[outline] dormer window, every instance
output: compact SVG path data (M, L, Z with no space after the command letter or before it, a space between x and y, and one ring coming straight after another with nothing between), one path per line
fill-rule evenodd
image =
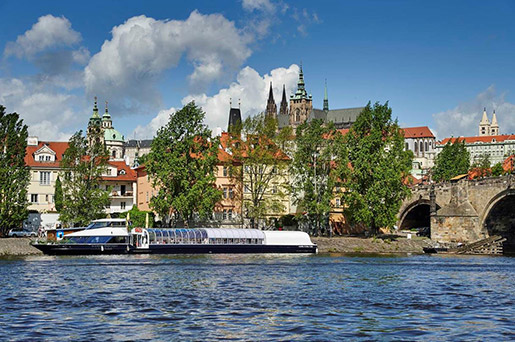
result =
M118 174L121 175L126 175L126 171L124 169L120 169L122 170L119 170Z

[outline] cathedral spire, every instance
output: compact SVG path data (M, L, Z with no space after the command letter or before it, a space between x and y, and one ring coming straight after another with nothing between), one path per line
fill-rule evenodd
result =
M493 112L492 120L490 128L490 135L499 135L499 127L496 116L495 109Z
M270 82L270 86L269 95L268 97L266 111L265 110L266 116L274 117L274 119L277 115L277 106L274 99L273 95L273 91L272 82Z
M280 109L279 113L282 114L287 115L288 113L288 104L286 96L285 87L284 83L283 86L282 99L280 105Z
M328 101L327 88L327 80L325 80L324 95L323 105L323 109L324 111L328 111L329 109Z

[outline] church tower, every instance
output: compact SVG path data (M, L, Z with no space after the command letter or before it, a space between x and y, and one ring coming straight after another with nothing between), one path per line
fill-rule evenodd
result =
M90 146L94 143L104 143L104 136L102 130L101 123L101 119L98 113L97 101L97 97L95 96L94 106L92 115L89 120L88 124L87 133L88 142Z
M241 112L240 108L232 108L232 101L230 101L230 105L229 118L227 131L228 133L239 134L241 131L242 121L241 116Z
M104 129L108 128L112 128L112 120L110 115L108 111L108 101L105 101L105 112L103 116L102 117L102 126Z
M272 82L270 82L270 86L269 95L267 102L267 106L266 108L265 115L271 117L276 118L277 116L277 106L274 99L273 93Z
M482 118L479 125L479 136L489 136L490 134L490 123L487 116L486 108L485 106Z
M492 121L490 127L490 135L499 135L499 127L496 116L495 110L494 109L493 114Z
M282 101L281 99L279 114L282 115L288 115L288 104L285 90L285 86L283 83Z
M329 110L328 100L327 89L327 81L325 81L324 95L323 106L323 110L326 112L330 111Z
M290 126L294 127L294 128L306 121L308 117L312 111L312 96L307 94L305 87L302 65L300 67L299 79L297 87L295 94L290 96L290 105L289 120Z

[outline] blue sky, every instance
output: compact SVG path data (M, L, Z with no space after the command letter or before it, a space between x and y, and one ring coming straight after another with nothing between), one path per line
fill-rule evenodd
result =
M165 2L161 1L91 1L87 3L64 1L0 1L0 104L21 114L33 134L44 140L65 140L78 129L84 129L90 115L94 95L99 96L100 108L107 99L115 127L127 137L148 138L166 121L168 114L193 99L205 109L208 126L226 128L230 98L236 106L239 98L244 116L264 111L269 84L272 80L277 103L283 83L289 93L295 90L299 64L302 60L307 90L313 95L315 107L322 107L324 79L327 79L330 109L361 106L370 101L388 102L403 126L429 126L439 138L476 134L483 107L487 107L489 117L495 108L502 133L515 133L514 61L515 57L515 2L511 1L318 1L271 1L266 0Z

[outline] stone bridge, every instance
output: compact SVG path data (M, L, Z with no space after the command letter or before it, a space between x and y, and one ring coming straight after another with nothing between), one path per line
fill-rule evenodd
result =
M493 177L480 180L471 180L463 179L459 181L417 186L412 189L412 195L404 201L399 212L397 227L401 229L407 229L423 227L430 227L431 238L436 241L443 242L459 242L470 243L494 235L501 235L507 238L506 247L515 246L515 178L513 174L500 177Z

